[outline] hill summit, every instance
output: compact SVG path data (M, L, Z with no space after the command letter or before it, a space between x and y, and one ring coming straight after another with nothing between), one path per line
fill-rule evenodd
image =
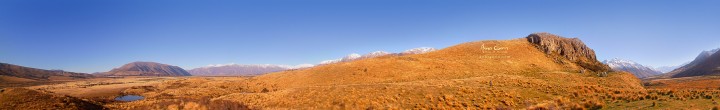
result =
M133 62L124 65L118 68L116 68L108 72L104 73L105 75L116 76L191 76L191 74L185 70L177 66L175 66L164 64L152 62Z

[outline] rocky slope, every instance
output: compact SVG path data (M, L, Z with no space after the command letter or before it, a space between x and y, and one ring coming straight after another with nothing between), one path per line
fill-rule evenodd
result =
M0 63L0 75L2 75L12 77L22 78L34 80L42 80L63 79L69 79L86 78L90 78L94 76L90 75L91 74L82 73L68 72L60 70L46 70L27 67L10 64L4 63Z
M697 76L716 75L720 75L720 54L716 51L720 50L720 49L712 49L714 50L704 51L702 52L696 57L697 58L688 64L672 71L668 73L665 75L673 78L682 77Z
M103 75L116 76L191 76L191 74L185 70L179 67L170 65L152 62L133 62L124 65L118 68L116 68L108 72L103 73Z
M526 37L528 41L536 45L537 48L549 55L558 55L563 57L555 57L555 59L567 59L572 62L592 71L608 71L611 69L597 60L595 54L594 50L586 46L580 39L576 38L565 38L555 35L548 33L541 32L543 33L533 33ZM565 63L561 62L557 61L560 63Z
M663 74L660 72L630 60L627 60L618 58L614 58L612 59L603 61L604 64L606 64L612 69L616 71L624 71L632 73L637 77L640 78L644 78L656 75Z
M230 64L226 65L214 65L203 67L193 69L188 71L188 72L194 76L252 76L259 75L267 73L276 72L287 70L297 69L304 68L309 68L315 65L308 64L298 65L293 66L285 65L274 65L268 64L252 65Z

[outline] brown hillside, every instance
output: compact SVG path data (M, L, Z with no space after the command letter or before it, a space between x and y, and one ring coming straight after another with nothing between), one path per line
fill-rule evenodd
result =
M170 65L152 62L131 62L133 63L126 64L121 67L117 68L114 69L108 72L104 73L105 75L118 76L190 76L191 74L185 70L179 67Z
M4 88L0 90L0 109L19 110L42 109L56 109L79 110L99 110L105 107L98 105L76 98L67 96L55 95L50 94L28 89L22 88Z
M60 70L46 70L27 67L10 64L4 63L0 63L0 77L6 77L4 78L0 78L0 81L4 81L4 79L22 79L41 80L64 79L72 79L85 78L89 78L93 77L92 75L83 73L68 72Z

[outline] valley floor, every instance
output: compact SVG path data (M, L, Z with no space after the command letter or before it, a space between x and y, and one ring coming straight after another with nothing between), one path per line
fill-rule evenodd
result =
M454 79L439 79L412 81L335 85L325 85L285 88L279 88L268 85L253 83L253 77L145 77L101 78L81 80L30 86L23 87L51 94L57 94L80 98L110 109L265 109L390 109L415 108L470 108L493 109L503 108L512 109L546 109L569 108L602 109L711 109L717 106L716 100L720 100L720 92L716 87L698 88L696 83L718 82L720 78L670 79L644 81L647 89L623 88L622 84L606 81L613 80L627 80L625 74L612 74L607 77L591 77L591 75L577 75L580 73L555 72L545 73L533 73L494 75ZM134 94L144 96L144 100L129 102L114 101L112 98L127 94Z

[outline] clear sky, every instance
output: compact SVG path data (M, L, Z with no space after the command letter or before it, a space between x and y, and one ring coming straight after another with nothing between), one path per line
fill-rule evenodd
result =
M720 1L640 0L616 1L608 0L589 1L583 0L551 0L547 1L533 0L524 1L514 0L346 0L309 1L293 0L255 0L251 1L227 0L0 0L0 62L46 69L60 69L77 72L103 72L133 61L151 61L180 66L187 69L213 64L235 63L244 64L286 64L291 65L309 63L315 64L323 60L338 58L351 53L366 53L379 50L397 52L416 47L429 47L442 48L469 41L520 38L534 32L548 32L567 37L578 37L596 51L599 61L616 57L630 59L650 66L675 65L690 61L701 51L720 47Z

